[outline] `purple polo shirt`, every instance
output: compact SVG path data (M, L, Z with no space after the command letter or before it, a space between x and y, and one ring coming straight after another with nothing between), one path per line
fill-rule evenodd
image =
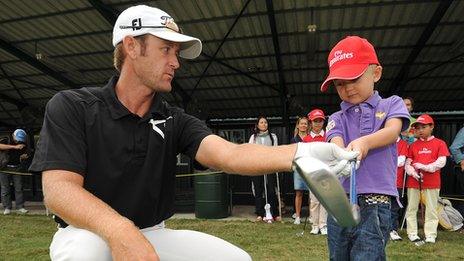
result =
M410 116L401 98L397 96L392 96L383 100L376 90L374 94L365 101L357 105L346 102L341 102L341 110L331 115L328 122L327 129L327 140L329 141L333 138L338 136L343 138L345 147L352 141L360 137L374 133L383 128L387 120L393 118L401 118L403 123L402 126L402 131L409 127ZM398 196L396 186L397 154L396 142L380 148L370 150L357 171L357 194L363 194L372 193ZM345 179L342 183L345 191L349 192L349 179Z

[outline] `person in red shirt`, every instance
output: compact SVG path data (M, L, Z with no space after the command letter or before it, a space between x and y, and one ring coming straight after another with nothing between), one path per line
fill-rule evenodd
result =
M314 194L310 192L310 215L312 223L312 227L311 234L318 234L319 232L323 235L327 235L327 212L314 195ZM311 130L309 134L302 140L305 142L325 142L326 140L324 128L325 116L323 111L319 109L314 109L308 114L308 118L310 122Z
M421 196L425 198L425 219L424 224L425 242L434 244L437 236L438 217L437 208L439 193L441 185L440 174L440 169L444 167L446 163L446 157L450 155L446 143L442 140L434 137L432 134L434 127L434 121L429 115L424 114L419 117L413 125L418 138L415 142L410 145L408 152L408 157L405 164L406 173L410 176L407 180L406 185L408 189L408 204L406 212L407 228L408 238L413 242L421 240L418 235L417 226L417 211Z
M404 210L402 210L402 206L407 202L404 196L404 190L405 186L404 181L404 167L406 159L408 152L408 143L399 137L398 136L397 143L397 152L398 156L397 165L397 184L398 194L400 195L399 199L401 204L401 207L396 200L392 200L391 205L391 224L390 239L393 241L402 240L397 231L398 230L398 226L404 214Z

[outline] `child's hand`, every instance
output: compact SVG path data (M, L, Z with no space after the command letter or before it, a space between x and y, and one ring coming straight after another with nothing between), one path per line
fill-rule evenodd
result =
M416 170L425 170L425 165L421 163L414 163L413 166Z
M358 138L350 142L346 148L349 151L358 151L359 153L357 159L360 160L364 159L366 157L369 150L369 147L366 141L362 138Z
M419 175L418 173L414 171L415 172L407 172L408 175L412 177L418 181L422 178L422 174L420 173Z

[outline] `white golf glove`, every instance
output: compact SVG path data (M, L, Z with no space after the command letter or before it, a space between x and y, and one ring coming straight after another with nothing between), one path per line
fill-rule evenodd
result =
M347 151L332 143L321 142L317 142L303 143L299 142L297 148L294 159L301 157L308 156L316 158L329 165L329 166L334 173L338 175L350 175L351 172L350 167L350 162L348 161L355 159L359 154L359 152L353 151ZM360 166L357 164L357 168Z
M418 181L419 181L421 177L420 176L414 168L414 167L408 164L406 164L405 167L406 174L412 177Z
M346 160L344 159L345 160L335 161L334 161L328 164L330 168L335 172L338 177L347 177L351 176L351 161ZM359 169L360 165L360 161L358 159L356 162L356 169Z

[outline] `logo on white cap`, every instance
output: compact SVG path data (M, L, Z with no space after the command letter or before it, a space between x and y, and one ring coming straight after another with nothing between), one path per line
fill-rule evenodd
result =
M354 57L354 54L352 52L348 53L344 53L343 50L338 50L334 52L334 58L331 59L329 63L329 67L330 67L335 63L342 60L346 59L350 59Z

